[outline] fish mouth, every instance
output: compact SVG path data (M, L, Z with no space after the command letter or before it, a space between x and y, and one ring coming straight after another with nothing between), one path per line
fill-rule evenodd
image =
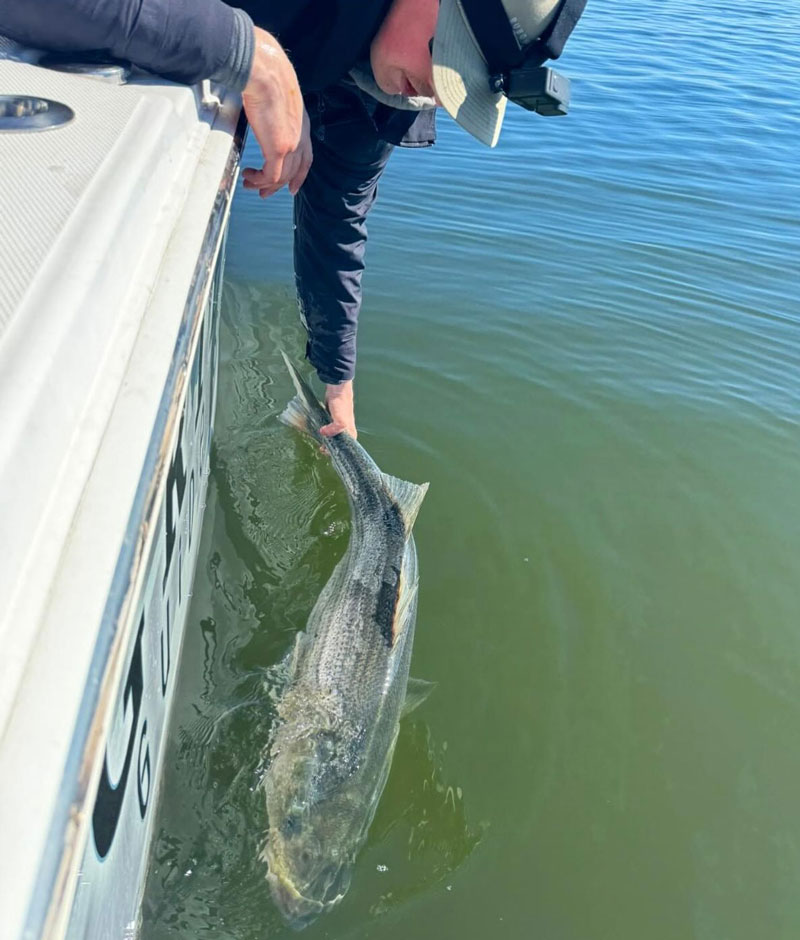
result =
M318 901L304 896L296 887L291 880L276 872L268 871L267 878L273 899L286 922L295 930L302 930L316 920L320 915L340 901L343 896L343 892L324 902Z

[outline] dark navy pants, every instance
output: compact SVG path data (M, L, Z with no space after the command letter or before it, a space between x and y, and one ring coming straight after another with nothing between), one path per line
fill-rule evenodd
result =
M376 198L378 181L397 142L410 146L426 146L433 141L433 112L425 118L414 112L400 112L381 105L375 106L352 84L346 81L318 94L308 94L305 99L310 119L314 159L308 177L294 200L294 261L297 292L301 313L308 333L307 356L325 384L337 384L353 377L356 357L356 337L367 234L366 217Z

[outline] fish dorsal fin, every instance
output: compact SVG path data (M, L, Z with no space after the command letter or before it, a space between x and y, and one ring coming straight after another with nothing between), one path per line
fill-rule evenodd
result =
M406 716L424 702L431 693L436 688L436 683L419 679L409 678L407 688L406 695L402 710L402 716Z
M290 679L299 673L302 667L302 663L307 647L307 638L304 631L301 631L296 634L294 644L287 655L286 660L287 666L286 671L287 679Z
M410 533L415 521L420 507L428 488L429 484L414 484L387 474L382 474L384 484L387 491L397 504L407 532Z

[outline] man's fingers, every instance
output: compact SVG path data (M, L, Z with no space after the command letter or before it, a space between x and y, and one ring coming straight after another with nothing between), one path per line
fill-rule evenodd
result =
M275 185L280 186L286 183L292 165L290 157L277 159L273 163L267 164L260 170L243 173L244 184L246 188L263 188Z
M305 181L313 161L310 145L302 150L288 155L283 161L281 176L276 178L274 169L265 167L260 170L249 168L243 172L243 185L245 189L257 190L262 197L271 195L283 186L288 184L291 194L295 195Z
M301 167L301 171L291 179L289 180L288 187L292 196L296 196L306 179L310 168L310 164Z
M259 187L259 195L264 198L273 194L279 190L285 185L289 185L291 191L291 181L293 178L293 168L296 161L295 155L291 155L284 163L284 174L277 182Z
M289 188L290 192L294 197L302 186L307 177L313 162L313 156L310 145L301 155L299 167L296 173L289 181Z
M338 421L333 421L333 422L320 428L320 433L326 437L332 437L340 433L345 432L355 439L357 438L357 431L355 426Z
M265 197L273 194L288 183L290 193L294 196L299 190L306 178L312 164L312 159L305 157L288 160L284 164L284 176L276 182L272 182L265 178L265 174L253 175L244 179L243 185L245 189L258 191L260 196ZM296 162L297 168L293 167Z
M260 171L259 173L248 177L244 177L243 182L244 188L249 189L260 189L270 185L272 185Z
M292 137L278 134L269 122L262 122L263 115L258 101L248 102L245 97L245 109L252 128L264 156L264 164L260 169L249 167L242 172L244 189L256 190L263 199L278 191L283 186L287 184L292 195L296 195L306 178L313 161L313 153L310 134L310 123L307 113L303 107L299 137Z
M310 121L307 113L304 109L301 139L298 149L298 165L296 171L289 180L289 187L291 194L295 196L305 181L313 162L313 150L310 131Z
M276 182L271 181L263 175L259 175L245 179L243 185L245 189L258 191L259 195L264 198L273 194L279 190L286 184L287 180L281 178Z

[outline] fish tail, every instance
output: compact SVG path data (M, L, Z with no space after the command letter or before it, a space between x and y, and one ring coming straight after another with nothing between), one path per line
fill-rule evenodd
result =
M317 399L313 391L297 370L284 352L280 351L297 393L279 416L279 420L286 425L319 438L319 428L331 421L330 415Z

